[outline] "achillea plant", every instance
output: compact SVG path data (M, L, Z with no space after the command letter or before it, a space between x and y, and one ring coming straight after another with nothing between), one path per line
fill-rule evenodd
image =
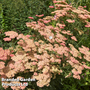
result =
M39 33L42 38L38 38L38 36L36 32L34 38L33 35L27 35L19 34L15 32L11 31L5 32L6 36L9 36L10 39L14 39L15 38L18 40L16 48L9 48L10 52L7 53L10 61L9 60L7 64L5 67L3 62L0 63L0 73L2 77L11 78L15 76L15 74L22 72L33 72L32 78L35 78L37 81L37 86L41 87L48 86L49 86L50 82L52 78L55 79L57 74L59 75L63 74L63 75L65 78L72 77L80 80L81 78L82 73L87 69L90 69L90 67L84 62L89 62L90 60L90 52L89 48L82 45L81 47L79 46L78 48L73 45L75 43L77 44L81 41L78 41L78 37L79 38L81 34L79 35L74 35L74 32L77 33L79 32L75 31L72 31L71 27L68 28L68 26L72 25L73 23L77 23L77 19L78 19L84 24L85 22L88 26L89 24L89 22L88 21L90 12L87 11L82 8L76 9L69 5L64 1L54 1L56 10L53 13L52 11L53 16L48 16L38 20L37 22L33 21L34 22L28 22L26 23L27 27L31 28L35 31ZM22 89L22 87L12 87L10 88L17 89ZM43 14L41 15L35 15L40 17L44 15ZM83 32L88 29L84 28ZM64 69L66 68L70 68L68 70ZM88 15L88 17L85 17L85 15ZM4 59L6 60L8 58ZM5 87L3 88L8 88L6 87ZM13 35L14 32L14 37ZM5 56L6 57L7 57L7 55Z

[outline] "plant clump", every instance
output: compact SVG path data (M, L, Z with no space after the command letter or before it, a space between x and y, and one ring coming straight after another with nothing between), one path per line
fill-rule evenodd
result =
M89 28L89 16L90 12L87 11L80 7L77 9L69 5L64 1L54 1L56 11L52 12L53 16L49 16L42 18L44 19L39 19L36 23L35 21L29 22L26 23L27 27L34 29L32 30L38 32L42 38L38 38L38 36L35 32L35 37L32 36L34 35L27 35L19 34L13 31L9 32L5 32L6 36L10 36L11 39L15 39L14 38L18 40L16 47L17 48L11 49L8 50L12 50L10 51L15 50L11 53L8 51L8 52L5 57L9 56L10 61L8 62L6 66L5 67L3 62L0 62L0 72L1 76L4 76L8 78L11 78L15 76L15 74L26 71L29 72L33 72L32 78L35 78L37 81L37 86L42 87L51 85L50 84L50 82L52 78L55 79L57 74L60 75L62 75L63 74L65 78L70 77L81 80L81 76L83 72L83 71L90 68L85 62L90 62L90 52L89 48L82 45L82 47L79 46L78 48L74 46L74 43L78 44L79 42L78 38L79 38L81 34L79 35L74 35L73 31L69 28L67 28L68 26L73 24L77 22L76 19L78 18L82 23L86 23L86 24ZM41 15L35 15L39 17L43 16L43 14ZM3 49L1 47L2 52L4 53ZM68 43L68 40L72 41ZM0 57L1 61L5 59L1 59ZM63 20L64 18L64 22ZM13 34L14 32L14 36Z

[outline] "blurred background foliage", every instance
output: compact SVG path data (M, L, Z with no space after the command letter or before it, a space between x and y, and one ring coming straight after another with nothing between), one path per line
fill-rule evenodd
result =
M28 32L28 28L26 26L26 22L27 22L31 19L27 18L30 16L34 18L34 20L38 21L37 20L38 18L34 15L39 14L44 14L44 16L46 16L50 15L51 9L50 11L49 7L52 3L52 0L6 0L8 1L4 0L0 0L1 6L2 4L3 14L3 20L4 20L3 22L4 26L2 27L3 31L3 32L8 31L9 31L13 30L19 32L17 33L21 33L21 32L25 34L26 33L28 33L27 30ZM2 23L1 24L2 26Z

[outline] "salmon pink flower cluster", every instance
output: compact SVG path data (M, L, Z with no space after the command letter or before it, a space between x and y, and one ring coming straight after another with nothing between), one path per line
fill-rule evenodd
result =
M85 9L87 6L84 6Z
M65 20L70 23L74 23L76 21L69 19Z
M37 17L41 17L45 15L43 14L41 15L36 15Z
M27 18L34 19L33 17L29 17Z
M11 41L11 38L5 37L7 38L2 39L5 41Z
M49 6L49 8L54 8L54 6Z
M73 36L70 38L74 40L77 41L76 37L74 36Z
M3 48L0 48L0 60L6 61L7 60L9 55L10 55L10 50L6 49L7 50L3 50Z
M12 39L18 36L18 33L13 31L9 31L5 32L6 37L7 36L10 36L11 40Z

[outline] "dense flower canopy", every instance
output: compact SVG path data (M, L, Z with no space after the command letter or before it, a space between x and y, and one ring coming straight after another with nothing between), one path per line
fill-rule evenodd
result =
M82 45L82 46L78 48L73 45L73 44L78 42L77 36L74 35L73 31L67 30L66 31L67 25L71 25L70 26L75 23L76 23L76 18L78 17L82 22L88 24L84 26L86 27L90 27L89 22L87 19L90 19L90 13L87 11L82 8L84 7L80 7L77 9L69 5L63 0L64 1L54 1L55 7L56 10L51 13L51 14L55 14L52 16L47 16L42 19L39 19L36 23L35 21L29 22L26 23L26 26L38 32L41 38L38 39L38 35L37 34L31 35L18 34L17 32L11 31L5 32L5 35L10 37L4 38L4 41L11 41L11 39L17 39L17 44L15 47L15 48L10 49L10 47L7 51L7 49L3 50L3 48L0 48L0 60L4 60L2 61L0 61L0 75L9 78L15 77L16 74L22 72L33 72L32 77L33 79L34 77L37 81L37 86L41 87L48 86L49 86L50 82L52 78L55 79L57 74L61 75L62 74L66 77L64 78L71 77L81 80L81 75L85 69L90 69L90 67L84 62L85 60L89 62L90 62L90 52L89 48ZM24 86L16 87L11 86L12 89L25 89L25 87ZM66 67L70 68L70 71L65 71L65 67L68 68ZM42 17L45 15L43 14L41 15L35 15L38 17ZM65 19L65 22L60 19L66 17L67 17L67 19ZM5 61L8 60L8 62L6 66L5 65ZM29 17L27 18L34 19L33 17ZM49 6L50 8L54 8L53 6ZM68 39L70 39L70 43L67 42L69 42ZM16 78L20 78L22 77L18 77ZM17 83L16 82L13 82L13 83ZM18 83L20 83L21 82L17 82ZM65 72L66 74L63 73ZM3 87L6 88L8 87Z

